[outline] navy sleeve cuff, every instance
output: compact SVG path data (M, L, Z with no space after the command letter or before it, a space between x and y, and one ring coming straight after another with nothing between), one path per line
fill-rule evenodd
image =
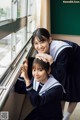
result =
M24 81L25 83L24 78L19 76L18 79L20 81Z
M31 83L30 85L26 87L26 91L31 91L33 88L33 84Z

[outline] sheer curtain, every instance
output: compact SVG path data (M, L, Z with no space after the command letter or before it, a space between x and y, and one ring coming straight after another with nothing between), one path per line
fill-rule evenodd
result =
M50 29L50 0L36 0L36 26L39 27L43 27L48 29L49 31Z

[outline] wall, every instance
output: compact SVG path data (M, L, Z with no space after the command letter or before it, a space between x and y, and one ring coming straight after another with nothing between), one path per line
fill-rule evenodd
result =
M78 3L74 2L70 3L70 2L66 3L62 2L66 0L50 0L50 5L51 21L51 33L55 34L59 34L72 35L80 35L80 2ZM69 1L71 0L69 0L67 0ZM75 0L72 0L73 1Z
M74 35L64 35L52 34L53 39L57 39L68 40L72 41L80 45L80 36Z
M72 3L63 3L63 1L71 1L69 0L50 0L50 28L51 28L50 30L52 35L54 39L59 39L68 40L78 43L80 46L80 1L79 3L75 3L75 2L76 1L72 0L74 2Z
M9 112L9 120L22 120L29 114L32 109L33 109L27 96L28 95L23 94L19 94L14 92L14 91L13 89L10 93L8 98L2 110L0 111L5 111Z

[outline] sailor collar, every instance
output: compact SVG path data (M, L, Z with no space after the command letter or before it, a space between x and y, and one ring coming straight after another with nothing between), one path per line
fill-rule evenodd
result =
M56 60L58 55L63 49L68 47L72 47L72 46L65 42L56 40L54 40L51 42L50 49L50 54L54 59L55 62Z
M50 75L48 80L47 81L42 87L39 93L39 95L42 95L43 94L50 89L58 85L62 85L51 75ZM40 82L37 82L34 78L33 85L33 89L37 91L39 86Z

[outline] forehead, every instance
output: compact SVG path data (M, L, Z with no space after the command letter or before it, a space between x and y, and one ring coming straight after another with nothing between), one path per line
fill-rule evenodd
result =
M34 39L34 42L49 42L49 41L46 37L42 36L40 37L42 38L40 38L36 36Z
M42 66L38 63L33 63L32 69L33 67L33 69L42 68Z
M34 40L34 42L40 42L41 40L37 37L35 37Z

